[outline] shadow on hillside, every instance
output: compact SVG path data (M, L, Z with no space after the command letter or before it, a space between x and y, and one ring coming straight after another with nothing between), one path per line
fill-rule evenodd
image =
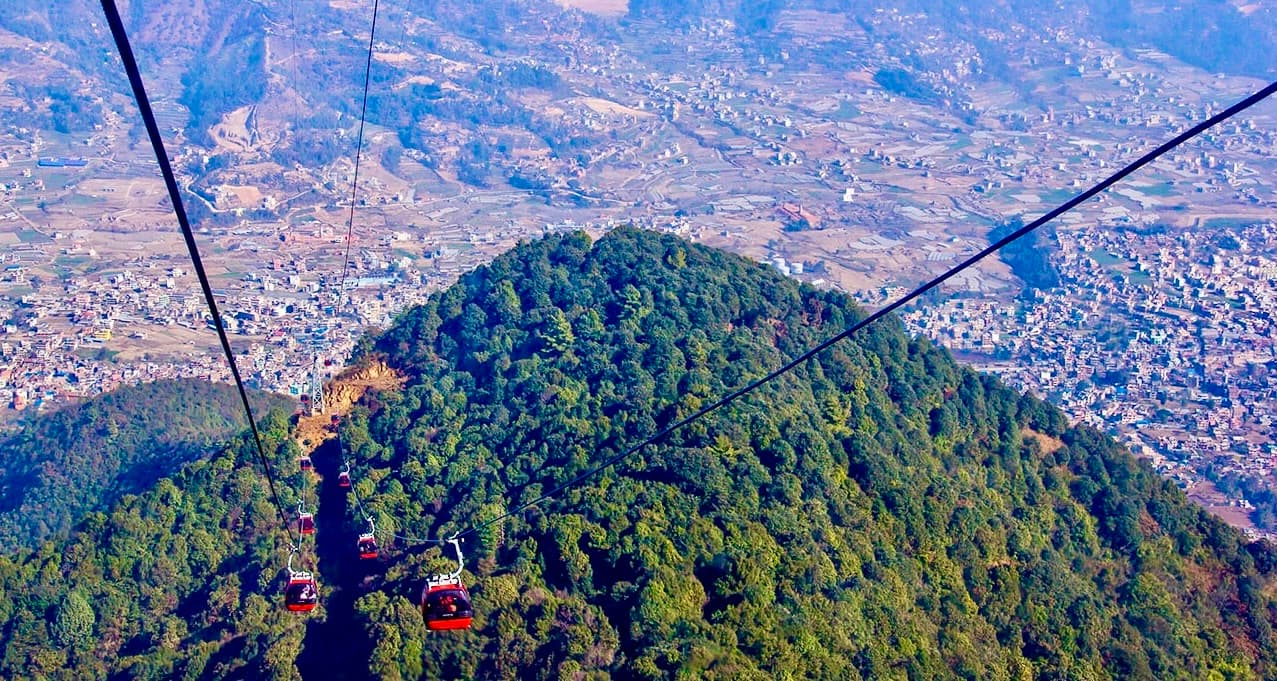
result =
M325 680L364 679L369 677L368 663L373 647L355 618L354 602L362 593L359 587L367 573L379 565L379 561L360 561L356 551L356 540L361 529L350 524L347 519L347 491L338 486L337 481L341 465L341 455L338 441L334 439L326 442L311 455L321 479L319 486L319 505L316 515L316 552L319 566L317 575L325 614L324 619L314 618L309 622L302 651L296 662L303 679Z

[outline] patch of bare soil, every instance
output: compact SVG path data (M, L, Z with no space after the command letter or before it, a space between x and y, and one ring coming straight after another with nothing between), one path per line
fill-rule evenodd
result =
M1064 443L1059 439L1037 431L1027 427L1022 429L1022 434L1037 441L1044 454L1052 454L1064 446Z
M392 390L402 386L407 379L380 360L368 364L350 368L327 383L324 388L326 413L300 417L293 434L294 439L304 452L311 453L327 440L335 437L336 433L331 426L332 415L345 416L368 390Z

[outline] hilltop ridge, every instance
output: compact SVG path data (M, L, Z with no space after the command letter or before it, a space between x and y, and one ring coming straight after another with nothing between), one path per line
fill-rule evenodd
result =
M519 677L618 673L631 677L774 678L784 673L822 678L1076 678L1201 678L1213 673L1261 679L1273 668L1271 546L1243 544L1239 534L1186 501L1182 493L1099 432L1068 426L1059 410L957 365L946 353L887 319L756 392L530 512L482 530L469 550L480 614L467 644L427 637L424 676ZM379 481L372 496L380 523L404 523L416 536L445 536L534 497L855 322L863 314L847 297L797 284L766 266L654 233L619 228L594 243L580 233L524 244L411 312L378 339L374 349L410 378L401 392L378 395L371 411L355 411L342 433L364 470ZM371 668L383 676L414 669L370 635L381 655ZM366 624L369 634L398 626L378 607ZM384 590L409 592L403 577L388 572ZM380 591L357 603L386 603Z
M766 266L667 236L622 227L594 242L579 232L524 243L409 312L363 347L362 363L382 362L405 378L367 392L339 427L361 508L329 478L340 464L335 446L315 452L316 477L296 470L297 447L279 410L263 417L263 433L286 507L319 492L318 555L304 550L297 565L317 573L323 601L310 620L283 611L281 570L288 545L246 439L82 520L67 540L1 560L0 640L0 674L87 678L255 677L406 678L811 678L1269 678L1277 667L1273 588L1277 553L1269 543L1249 544L1108 438L1087 427L1069 427L1059 410L956 364L945 352L888 319L740 400L526 512L490 522L852 324L862 313L846 296L798 284ZM414 600L425 577L450 563L428 540L467 529L465 574L477 607L474 630L442 635L427 633ZM384 543L377 562L360 561L349 552L365 518L369 512ZM326 661L336 641L355 658Z

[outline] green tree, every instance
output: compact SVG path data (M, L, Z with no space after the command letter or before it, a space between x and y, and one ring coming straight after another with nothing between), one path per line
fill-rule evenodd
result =
M82 648L92 639L96 618L92 607L84 596L78 591L71 591L64 596L55 611L51 629L54 639L59 645L75 648Z

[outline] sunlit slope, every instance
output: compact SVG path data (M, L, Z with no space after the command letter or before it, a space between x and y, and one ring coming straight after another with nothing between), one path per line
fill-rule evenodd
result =
M427 636L410 603L427 568L446 566L436 550L420 546L394 556L355 605L350 637L374 648L368 671L383 677L571 678L576 674L646 678L1133 678L1270 678L1274 673L1272 550L1243 544L1239 534L1187 502L1181 492L1094 430L1068 428L1057 410L956 365L944 351L908 336L888 320L767 387L533 510L471 534L466 546L478 615L471 633ZM758 264L668 237L622 228L593 243L580 234L522 245L409 313L370 347L409 379L402 391L382 393L342 425L362 492L381 529L429 539L468 529L544 492L843 329L862 315L847 297L803 287Z

